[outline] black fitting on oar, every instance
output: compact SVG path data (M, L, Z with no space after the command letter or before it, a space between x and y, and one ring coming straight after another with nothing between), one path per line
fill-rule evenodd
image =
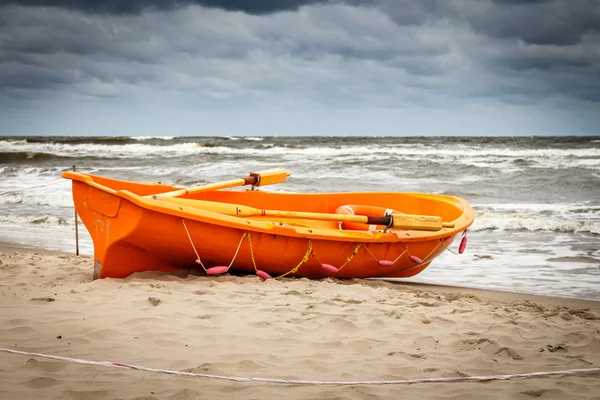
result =
M367 224L372 225L381 225L385 226L389 228L393 227L393 216L367 216L368 221Z

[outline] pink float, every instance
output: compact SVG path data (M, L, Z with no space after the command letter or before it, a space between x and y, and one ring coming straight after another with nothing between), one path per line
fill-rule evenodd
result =
M413 255L409 257L410 261L411 261L416 264L421 264L424 262L418 257Z
M257 270L256 273L256 275L260 277L261 279L265 280L272 279L272 276L271 276L267 273L261 270Z
M207 268L206 273L209 275L216 275L225 273L229 271L229 267L225 266L217 266L215 267Z
M459 247L459 254L462 254L464 251L466 247L467 243L467 238L468 237L464 236L461 241Z
M322 264L321 267L324 271L331 273L335 273L339 272L338 268L335 267L329 264Z
M380 266L389 267L393 266L394 264L394 262L389 260L379 260L378 263Z

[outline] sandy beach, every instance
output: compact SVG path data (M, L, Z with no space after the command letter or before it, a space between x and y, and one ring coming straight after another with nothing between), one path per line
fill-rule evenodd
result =
M0 347L95 361L112 361L149 367L216 375L322 381L370 381L526 373L600 367L600 302L420 284L396 284L378 281L356 280L351 281L292 279L263 282L254 276L205 277L183 271L172 273L140 273L124 279L92 280L92 258L4 243L0 245ZM264 399L372 399L376 398L487 399L541 399L600 398L599 373L484 382L422 383L407 385L299 386L257 382L235 382L79 364L0 352L0 399L33 398L100 399L195 399L199 398Z

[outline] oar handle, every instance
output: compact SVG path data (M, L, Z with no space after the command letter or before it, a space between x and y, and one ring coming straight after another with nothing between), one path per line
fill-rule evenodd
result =
M443 222L440 217L434 216L428 216L404 214L395 214L391 216L367 216L367 224L372 225L382 225L389 228L408 229L414 229L436 231L445 228L455 228L455 223Z
M251 172L248 177L241 178L223 182L219 182L187 189L181 189L164 193L160 193L160 196L165 197L176 197L185 196L189 194L236 187L248 185L257 186L264 186L284 182L290 174L289 172L283 169L270 169L256 172Z
M251 212L255 215L269 216L291 218L296 218L320 220L346 222L360 223L372 225L382 225L389 228L434 231L438 231L445 227L451 227L443 224L441 217L437 216L402 214L394 214L391 216L373 216L351 215L320 213L289 211L252 209Z

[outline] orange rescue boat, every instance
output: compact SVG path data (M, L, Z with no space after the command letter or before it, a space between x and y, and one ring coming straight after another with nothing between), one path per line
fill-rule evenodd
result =
M264 279L281 277L334 278L410 277L422 271L461 234L460 254L466 246L466 230L474 221L474 211L463 198L435 194L368 192L302 194L265 192L254 188L285 181L289 173L279 168L250 174L244 178L187 189L167 185L130 182L76 172L65 172L62 177L73 180L72 190L76 210L92 237L94 244L94 279L109 277L121 278L136 272L152 270L169 271L179 268L200 268L212 275L233 271L254 273ZM219 190L252 184L252 190L238 191Z

